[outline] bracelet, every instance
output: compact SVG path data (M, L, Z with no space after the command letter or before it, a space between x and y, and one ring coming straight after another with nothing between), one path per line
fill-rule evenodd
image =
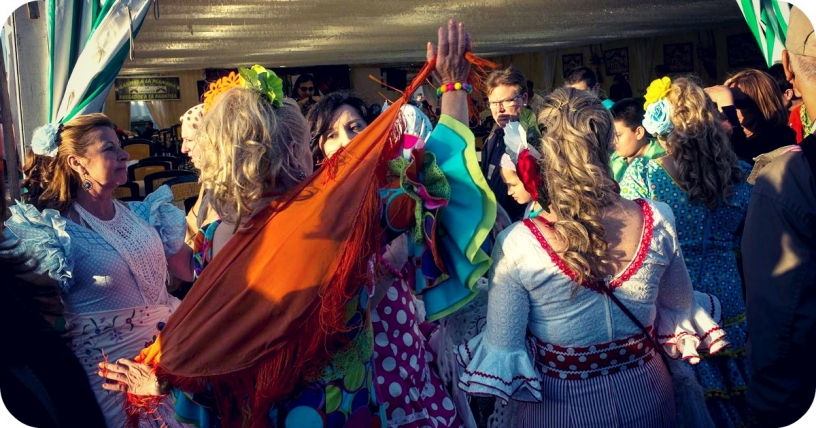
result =
M471 94L473 90L473 86L468 83L456 82L454 83L449 83L440 85L437 89L437 97L441 97L443 93L456 91L461 90L465 90L469 94Z

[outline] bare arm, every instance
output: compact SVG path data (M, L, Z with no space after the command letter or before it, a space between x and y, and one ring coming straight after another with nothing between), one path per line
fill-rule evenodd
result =
M193 253L191 248L184 244L176 254L167 259L169 271L177 278L186 282L193 282L193 268L192 261Z

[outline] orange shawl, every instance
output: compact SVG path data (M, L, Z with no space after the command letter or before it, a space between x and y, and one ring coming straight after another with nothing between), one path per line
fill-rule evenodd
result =
M405 96L383 113L347 147L316 173L258 213L226 245L206 268L152 346L144 350L137 360L155 367L160 378L182 390L196 392L211 388L224 426L240 425L259 426L268 425L266 413L274 402L290 397L307 374L319 372L347 341L346 305L359 294L366 275L368 262L380 245L379 190L384 184L388 161L394 158L400 145L398 114L405 101ZM405 92L411 94L433 69L433 64L427 64ZM238 402L236 397L247 397L247 402Z

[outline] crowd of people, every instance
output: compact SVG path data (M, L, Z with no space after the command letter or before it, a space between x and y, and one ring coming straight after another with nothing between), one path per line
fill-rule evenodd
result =
M364 101L347 91L314 96L314 78L301 75L288 98L279 77L259 65L219 80L181 119L182 150L199 172L201 192L188 214L170 204L171 191L164 185L141 201L121 202L111 195L127 178L127 156L110 120L98 113L38 128L24 167L24 201L10 207L0 247L3 277L4 319L19 325L11 341L38 344L3 356L2 388L20 399L5 402L16 416L35 426L466 427L710 427L785 426L803 416L813 399L816 378L807 367L816 342L816 139L806 111L816 111L816 41L810 21L794 7L781 67L784 79L759 70L742 70L720 85L706 87L694 76L660 77L641 99L618 78L615 100L600 100L598 79L589 68L574 69L563 86L542 97L515 66L499 66L474 55L466 26L451 19L426 47L427 62L403 97L375 115ZM479 152L472 131L471 97L483 92L493 124ZM431 75L438 86L438 113L409 99ZM193 283L181 300L167 293L170 276Z

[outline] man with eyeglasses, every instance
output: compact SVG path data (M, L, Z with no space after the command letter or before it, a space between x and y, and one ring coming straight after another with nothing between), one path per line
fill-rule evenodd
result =
M494 70L488 76L485 82L485 88L488 100L488 105L495 123L481 150L481 169L500 206L506 211L511 220L515 221L520 219L523 215L525 206L518 203L507 194L507 187L500 175L500 162L506 148L504 141L504 128L511 122L518 122L527 134L528 142L534 147L539 147L541 135L538 128L535 115L531 109L524 108L527 103L527 80L519 70L512 66Z

